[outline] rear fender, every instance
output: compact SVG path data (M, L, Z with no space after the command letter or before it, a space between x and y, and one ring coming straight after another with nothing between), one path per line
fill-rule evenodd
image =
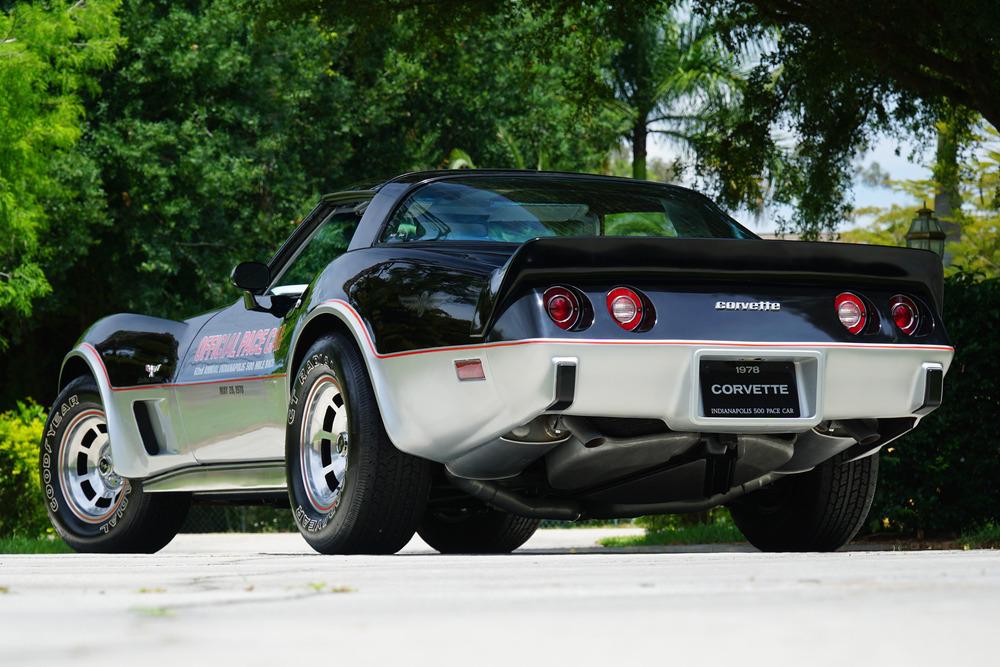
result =
M339 298L323 300L314 307L296 328L289 349L290 359L300 359L305 352L303 348L313 336L301 336L318 317L336 317L339 323L349 331L362 355L373 386L377 404L387 433L395 446L402 451L421 456L428 456L427 443L439 443L440 437L424 431L421 426L422 419L407 418L407 411L426 407L427 396L416 400L412 393L412 384L401 382L400 374L412 374L406 362L412 359L421 359L425 356L413 352L381 353L366 323L354 306ZM452 383L456 381L450 356L434 366L434 372L445 374ZM287 391L290 399L297 370L290 368L287 378ZM460 355L465 354L460 347L446 349ZM499 397L493 396L490 405L496 405ZM435 376L434 381L442 380Z

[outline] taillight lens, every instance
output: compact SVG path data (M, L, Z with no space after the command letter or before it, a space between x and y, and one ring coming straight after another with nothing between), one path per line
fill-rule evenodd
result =
M634 290L623 287L613 289L609 292L606 299L608 311L619 326L628 331L632 331L639 327L643 319L644 313L643 299Z
M917 330L919 323L919 311L914 301L908 297L901 295L896 295L890 299L889 303L890 313L894 323L901 332L907 335L911 335Z
M853 293L846 292L838 295L835 300L835 306L838 317L842 325L852 334L858 334L864 329L867 319L867 315L866 308L862 299Z
M565 287L555 286L546 290L543 295L543 303L546 311L552 321L562 329L569 330L579 321L581 313L579 299L573 291Z

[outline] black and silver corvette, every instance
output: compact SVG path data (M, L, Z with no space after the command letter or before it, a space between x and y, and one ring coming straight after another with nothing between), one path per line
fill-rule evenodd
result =
M700 194L678 187L606 177L547 173L467 171L408 174L373 187L325 196L268 263L245 262L233 269L232 281L245 295L223 308L181 322L131 314L113 315L94 324L66 357L41 446L41 473L52 522L70 545L81 551L156 551L174 537L192 501L287 502L305 539L321 553L393 553L417 532L439 551L500 552L515 549L531 536L540 519L604 518L699 511L726 504L746 538L763 550L834 550L851 539L865 519L874 493L880 448L909 431L941 402L943 379L953 355L941 318L943 269L933 253L896 248L759 240Z

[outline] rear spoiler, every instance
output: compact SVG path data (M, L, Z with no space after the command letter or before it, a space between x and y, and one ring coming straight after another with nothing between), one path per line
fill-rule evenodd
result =
M582 277L641 277L672 276L710 281L764 281L771 279L845 283L845 279L908 286L931 296L935 309L940 313L943 306L943 269L941 259L930 251L884 246L839 243L765 240L641 238L637 237L568 237L535 239L522 244L504 265L493 271L479 299L471 330L472 337L484 337L511 297L519 293L522 287L545 279L556 280Z

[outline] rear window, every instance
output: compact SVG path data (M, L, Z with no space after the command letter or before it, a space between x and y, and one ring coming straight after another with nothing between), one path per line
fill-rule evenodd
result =
M407 198L384 230L381 240L386 243L441 241L486 241L521 243L534 238L612 236L739 239L754 237L703 196L683 189L640 182L558 179L546 180L530 177L484 178L480 177L437 182L426 185Z

